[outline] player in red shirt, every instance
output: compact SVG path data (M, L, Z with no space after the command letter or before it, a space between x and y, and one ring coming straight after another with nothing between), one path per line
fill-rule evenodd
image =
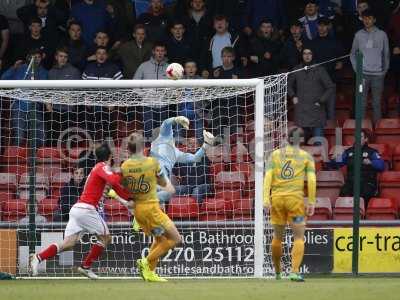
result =
M81 233L86 232L97 235L97 243L92 246L88 254L78 269L80 273L92 279L97 279L98 277L91 269L92 263L99 258L103 251L111 240L109 229L97 210L105 189L106 185L111 185L120 196L125 199L129 198L129 193L120 185L121 175L111 170L112 160L112 154L108 144L103 144L94 151L98 162L91 171L86 181L83 192L79 200L71 209L69 215L69 220L65 229L64 240L60 243L56 243L52 244L45 249L36 254L32 254L29 261L30 273L35 277L38 273L38 267L41 261L51 258L64 251L72 249L79 239Z

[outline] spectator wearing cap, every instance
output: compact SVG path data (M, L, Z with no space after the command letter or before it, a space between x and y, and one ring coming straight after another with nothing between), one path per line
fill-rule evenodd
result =
M297 126L302 127L304 131L306 140L312 137L317 138L323 137L323 128L326 122L325 104L331 99L331 96L335 89L335 84L333 83L325 69L321 66L311 67L304 71L304 67L309 67L313 65L313 53L311 49L305 48L303 50L303 62L295 68L302 70L289 75L288 82L288 95L292 100L294 107L295 122ZM315 139L315 143L319 143L321 142Z
M304 30L301 22L297 20L290 25L290 34L288 38L284 43L282 48L280 52L280 58L281 66L285 68L290 70L301 63L302 59L302 51L305 45L308 41L304 34Z
M105 31L111 33L115 25L115 20L114 16L110 14L104 1L96 0L84 0L72 6L71 11L71 18L76 21L80 23L82 27L82 36L84 41L87 46L92 46L94 43L95 34L100 31Z
M304 29L306 37L310 40L314 39L317 35L318 31L317 24L318 19L323 16L323 15L319 13L318 3L314 0L307 0L306 3L305 7L304 12L305 15L298 20L303 24Z
M185 27L183 21L175 20L171 25L170 30L170 34L166 41L167 50L168 58L171 63L175 62L183 65L186 60L193 57L193 51L191 45L192 45L191 41L186 38L184 34L185 34Z
M307 46L313 49L315 63L322 63L339 57L344 54L343 47L334 35L330 35L329 33L332 26L331 20L325 17L323 17L318 20L318 34L315 39L307 43ZM334 61L323 66L333 81L336 82L336 71L342 69L343 65L342 61ZM327 102L325 106L327 110L327 118L330 120L335 120L336 102L336 90Z
M28 132L29 124L29 111L35 110L36 130L35 134L36 139L32 140L36 147L40 147L44 145L45 134L44 131L44 108L43 103L37 102L32 102L20 99L18 99L13 101L11 108L11 121L13 132L13 145L22 146ZM48 79L48 74L47 70L43 68L41 63L44 55L40 49L33 49L28 54L25 61L19 60L1 76L1 80L29 80L34 78L36 80L44 80ZM33 57L35 68L28 69L28 66Z
M251 35L253 31L258 31L261 23L265 18L271 21L272 26L280 30L284 29L287 25L287 20L286 11L282 0L248 0L243 19L243 30L247 35Z
M43 54L42 61L43 66L48 69L52 66L54 49L54 40L52 41L43 36L42 31L42 22L39 18L35 17L30 21L29 30L29 35L23 37L19 42L17 48L17 59L20 60L24 59L29 52L33 49L40 49Z
M80 23L75 21L71 21L68 25L67 30L67 38L61 43L61 47L66 47L68 51L68 60L70 64L77 68L81 71L83 71L86 65L86 57L88 50L88 48L82 38L82 28Z
M167 27L169 23L169 19L164 9L164 4L163 0L150 0L149 8L148 12L141 14L137 20L136 24L144 24L148 38L153 42L157 41L161 41L165 40L167 32Z
M152 52L152 43L148 41L144 25L138 23L134 28L132 35L133 39L130 40L124 43L117 49L116 54L116 58L120 60L122 64L123 71L124 77L129 79L133 77L140 64L150 59Z
M279 61L279 53L281 46L277 40L273 38L274 28L272 22L267 19L263 19L260 23L255 37L250 40L249 59L251 63L252 75L258 77L269 75L277 73Z
M206 8L204 0L190 0L190 7L188 11L185 11L184 19L187 37L192 43L193 58L199 66L202 51L203 52L203 47L207 47L207 40L212 34L212 18L210 13Z
M396 88L397 92L400 92L400 2L395 10L394 10L389 22L388 28L387 30L392 49L392 53L391 64L393 71L395 75L396 83Z
M384 87L384 79L390 64L390 51L388 39L386 33L375 26L376 18L374 12L371 10L365 10L362 15L363 17L364 29L357 32L354 38L350 58L354 70L356 70L356 52L360 50L363 55L363 73L364 77L363 86L363 99L362 103L363 107L363 116L365 114L367 103L367 96L370 89L371 91L372 97L373 119L375 123L381 118L381 99Z

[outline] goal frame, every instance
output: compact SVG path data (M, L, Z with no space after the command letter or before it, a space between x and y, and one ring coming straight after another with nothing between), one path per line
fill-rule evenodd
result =
M263 246L264 232L263 193L264 151L264 109L265 103L264 96L265 92L264 79L260 78L254 78L252 79L220 79L214 80L210 79L180 80L75 80L0 80L0 89L75 89L106 89L149 88L176 88L233 87L247 87L254 88L255 94L255 145L255 166L254 170L255 174L255 188L254 235L254 278L263 278L264 252ZM50 279L52 277L45 277Z

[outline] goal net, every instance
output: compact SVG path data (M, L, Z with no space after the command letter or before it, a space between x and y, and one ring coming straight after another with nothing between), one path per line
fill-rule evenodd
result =
M160 133L160 126L164 120L178 116L186 116L190 121L190 129L186 130L173 122L173 141L169 143L183 152L194 153L203 145L203 129L211 132L216 138L216 145L208 148L199 161L188 163L177 157L178 161L169 175L178 192L174 195L159 194L166 212L175 223L183 238L183 244L167 254L160 263L157 271L163 276L184 277L264 276L273 274L269 245L272 239L272 233L262 207L264 160L271 151L284 144L287 129L286 102L287 74L282 74L261 79L235 80L121 81L0 81L1 114L0 200L0 272L8 272L21 277L27 277L28 255L52 243L62 241L69 209L79 198L85 179L96 161L93 150L98 143L108 142L113 151L114 166L118 167L128 156L126 145L127 136L132 132L141 131L146 139L145 155L157 156L156 139ZM128 277L137 276L135 261L148 253L151 240L140 231L135 233L131 227L132 217L129 211L116 201L103 197L100 212L109 227L113 239L100 260L94 263L93 270L102 277ZM75 269L80 263L97 237L83 234L75 248L40 264L40 275L44 277L69 277L77 275ZM287 248L283 262L286 267L289 261Z

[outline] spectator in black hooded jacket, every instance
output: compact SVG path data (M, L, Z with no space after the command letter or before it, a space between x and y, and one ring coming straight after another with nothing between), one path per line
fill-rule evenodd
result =
M77 168L73 171L71 180L63 186L60 192L59 204L59 208L54 217L54 221L68 222L69 218L69 212L71 208L77 201L83 189L85 176L84 175L84 168Z

